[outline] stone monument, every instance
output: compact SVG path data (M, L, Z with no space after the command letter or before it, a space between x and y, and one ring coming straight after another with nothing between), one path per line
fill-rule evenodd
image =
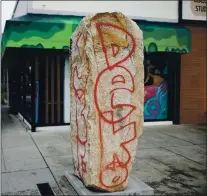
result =
M117 11L113 13L99 13L92 16L85 17L72 35L72 39L71 55L70 59L71 63L71 79L70 83L71 95L71 127L70 138L72 147L74 166L74 174L83 182L86 187L92 187L99 190L111 192L121 191L126 188L137 148L138 141L142 133L143 119L144 87L143 48L143 36L142 32L135 22Z

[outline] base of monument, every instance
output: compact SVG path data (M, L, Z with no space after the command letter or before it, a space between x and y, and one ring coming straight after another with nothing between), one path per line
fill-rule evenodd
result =
M127 188L123 191L119 192L110 192L94 191L90 190L87 188L85 186L79 178L72 174L72 172L66 171L65 174L66 177L72 186L78 194L79 195L154 195L154 189L150 187L146 184L134 176L133 175L129 177L129 180Z

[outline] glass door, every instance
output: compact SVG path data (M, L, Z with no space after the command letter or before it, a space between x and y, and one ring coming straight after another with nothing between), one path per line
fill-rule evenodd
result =
M152 121L161 120L169 120L168 99L168 61L166 53L148 53L150 54L145 54L144 65L145 76L144 79L144 117L145 121L154 120Z

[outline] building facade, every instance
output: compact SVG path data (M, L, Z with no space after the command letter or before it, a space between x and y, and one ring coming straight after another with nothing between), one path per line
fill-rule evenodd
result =
M4 68L9 70L9 100L10 106L16 107L16 111L20 113L32 126L33 130L38 126L61 125L70 123L70 91L69 86L70 70L68 54L70 37L82 18L84 16L92 13L110 11L120 11L132 18L139 26L142 30L144 35L144 46L145 58L144 62L145 72L145 96L144 113L145 121L164 121L171 122L175 124L184 123L206 123L205 115L206 109L206 46L204 41L198 41L198 37L206 39L205 35L206 29L204 26L205 20L202 14L204 9L196 6L203 6L202 2L198 5L196 3L191 5L181 1L100 1L96 2L88 1L79 2L71 1L17 1L13 14L13 18L6 23L2 43L2 63ZM196 12L194 15L190 12Z
M206 0L194 0L192 1L183 1L180 3L179 20L180 23L190 30L191 34L191 53L181 56L181 60L180 91L180 123L187 124L206 124L207 120L207 104L206 106L207 94L206 90L207 88L207 73L206 56L207 52L206 45L207 30L206 25Z

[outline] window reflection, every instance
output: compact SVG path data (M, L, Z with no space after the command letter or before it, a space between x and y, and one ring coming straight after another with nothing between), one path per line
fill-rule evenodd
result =
M27 117L31 122L31 116L32 112L31 107L31 65L28 63L27 62L26 69L26 76L25 74L26 78L26 97L25 112Z
M31 106L31 66L29 61L26 62L26 63L22 65L21 76L21 85L20 89L21 97L21 106L20 108L21 112L28 121L31 122L31 113L32 115Z

